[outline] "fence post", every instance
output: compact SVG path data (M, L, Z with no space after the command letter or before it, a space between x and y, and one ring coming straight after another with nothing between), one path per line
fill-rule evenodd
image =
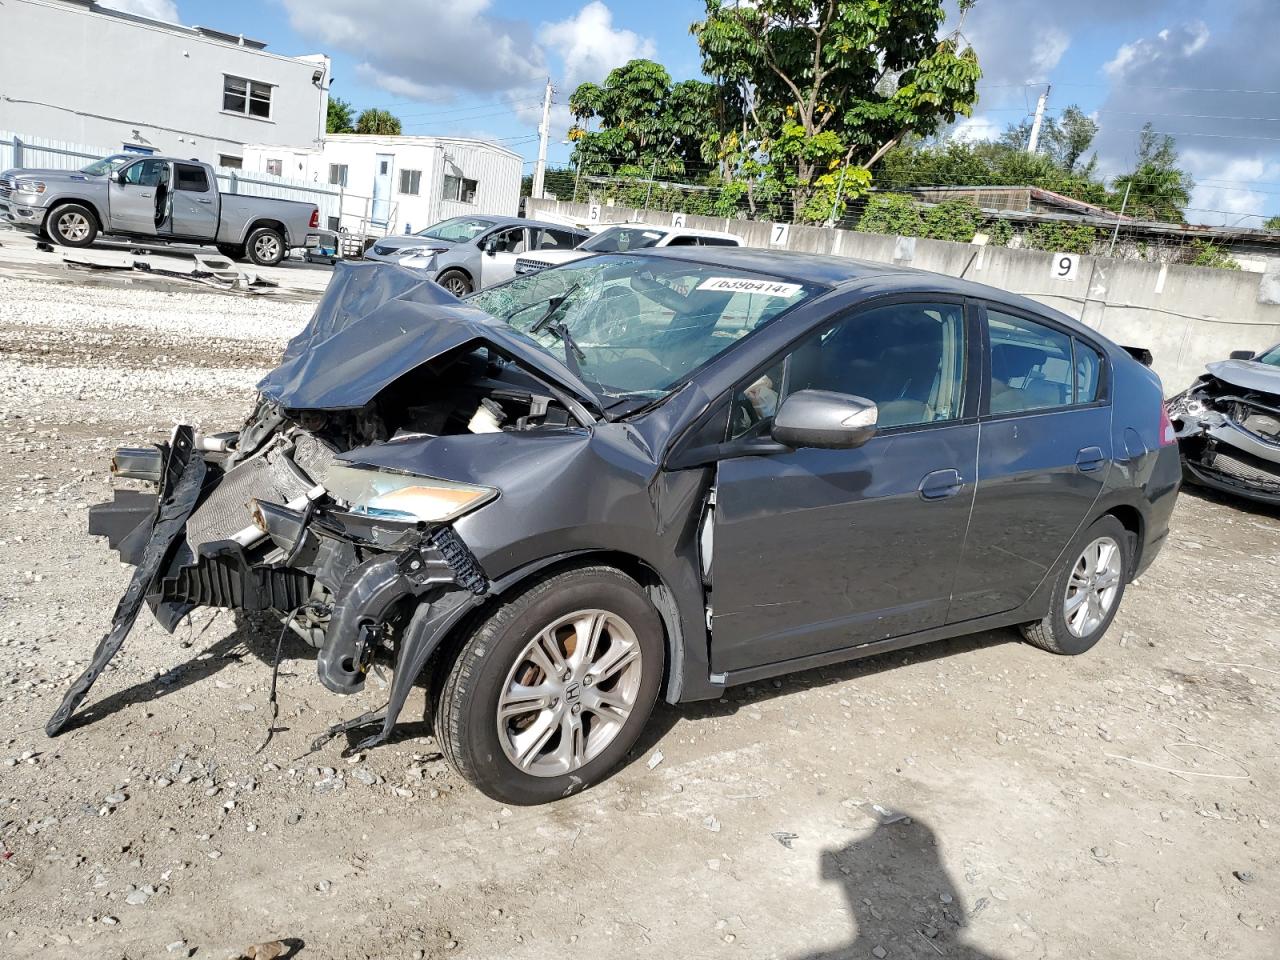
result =
M21 168L24 166L23 159L23 145L21 140L16 131L13 135L13 168Z

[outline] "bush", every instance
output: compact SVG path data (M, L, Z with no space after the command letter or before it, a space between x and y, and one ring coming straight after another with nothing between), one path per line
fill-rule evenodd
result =
M915 201L907 195L890 193L871 194L867 199L864 212L857 225L858 231L884 234L921 237L924 225Z
M978 231L982 216L976 204L970 199L943 200L923 213L923 238L964 243L969 243Z
M1097 230L1092 226L1052 222L1039 222L1025 236L1025 243L1028 248L1044 251L1083 254L1090 254L1098 237Z
M1241 270L1240 266L1226 251L1209 241L1197 239L1191 244L1189 264L1197 266L1233 270Z

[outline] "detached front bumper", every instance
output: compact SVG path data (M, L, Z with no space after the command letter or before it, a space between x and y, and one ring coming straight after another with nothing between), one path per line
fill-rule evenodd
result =
M159 472L156 494L118 489L112 501L89 509L89 533L104 536L125 562L135 565L133 578L89 669L76 681L46 728L51 737L62 729L98 675L121 646L145 600L170 632L187 613L199 606L278 612L289 626L318 648L317 673L324 686L338 694L358 693L377 650L394 650L395 664L391 695L384 716L362 718L361 725L380 719L383 727L364 744L380 742L389 734L416 677L449 629L487 594L490 582L470 551L450 526L392 522L346 511L313 483L291 454L309 462L297 446L253 457L229 468L224 457L202 451L190 427L180 427L157 459L145 450L119 451L113 465L123 476L146 477Z

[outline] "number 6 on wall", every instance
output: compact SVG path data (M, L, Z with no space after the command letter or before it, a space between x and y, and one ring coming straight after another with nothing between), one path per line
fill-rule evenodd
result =
M1080 259L1078 255L1063 253L1054 253L1052 256L1051 275L1056 279L1070 281L1075 281L1077 277Z

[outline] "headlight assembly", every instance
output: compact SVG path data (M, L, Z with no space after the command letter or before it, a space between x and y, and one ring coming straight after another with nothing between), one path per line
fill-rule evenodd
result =
M366 466L335 464L325 473L324 486L331 496L350 503L352 512L397 521L440 523L449 522L495 498L498 494L497 489L453 481L385 471Z
M43 194L46 189L46 184L42 181L26 179L18 179L15 184L15 191L23 193Z

